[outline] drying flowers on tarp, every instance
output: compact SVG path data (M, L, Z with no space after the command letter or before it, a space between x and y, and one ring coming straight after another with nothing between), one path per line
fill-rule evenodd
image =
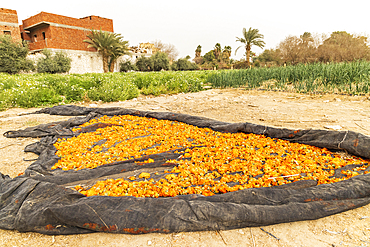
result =
M68 120L5 133L5 137L43 137L40 141L26 147L25 151L39 153L39 159L28 167L22 175L12 179L3 174L0 183L0 228L24 231L36 231L48 234L65 234L104 231L123 233L169 232L231 229L250 226L259 226L299 220L316 219L370 203L370 137L349 131L303 130L289 130L245 123L227 123L190 115L165 112L148 112L119 108L86 108L74 106L58 106L44 109L35 113L81 116Z

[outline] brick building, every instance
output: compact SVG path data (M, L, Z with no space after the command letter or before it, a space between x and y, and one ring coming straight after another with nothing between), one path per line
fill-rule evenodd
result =
M113 21L110 19L104 18L97 16L90 16L78 19L54 14L42 12L25 20L23 20L20 29L22 39L28 42L30 51L38 51L46 48L85 51L96 51L91 48L87 48L88 44L82 41L88 38L85 36L90 33L92 29L113 32Z
M97 16L90 16L79 19L50 13L42 12L22 21L22 25L18 25L18 20L17 11L0 8L0 34L8 34L12 36L14 40L20 41L23 40L28 42L30 53L29 57L36 62L38 58L42 56L41 51L46 48L53 52L62 51L66 53L72 60L71 69L68 73L98 73L103 72L102 59L101 55L93 48L87 48L88 44L82 41L88 39L86 35L90 33L92 29L113 32L113 20ZM129 58L129 55L120 59L115 66L115 71L119 70L118 65L121 60Z
M21 41L20 31L18 23L18 19L17 12L14 10L0 8L0 34L4 34L11 35L14 41Z

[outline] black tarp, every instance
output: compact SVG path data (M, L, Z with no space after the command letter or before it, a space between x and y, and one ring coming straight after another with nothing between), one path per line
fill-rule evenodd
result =
M91 184L106 177L114 178L130 172L140 170L145 171L163 168L163 161L175 158L179 155L174 152L167 152L149 156L156 162L138 165L134 160L118 162L96 168L74 171L50 170L58 159L55 153L56 149L52 144L60 137L70 137L104 127L103 123L84 128L77 132L73 132L72 128L95 118L105 115L111 116L128 114L138 116L179 121L200 127L207 127L217 131L253 133L334 150L344 150L352 154L370 159L370 137L351 131L293 130L270 127L246 123L228 123L190 115L167 112L153 112L119 108L88 108L73 106L57 106L52 108L46 108L34 113L58 115L79 116L65 121L52 123L4 133L5 137L43 137L40 141L26 147L24 151L39 154L39 159L28 167L23 175L12 179L5 175L0 175L0 228L40 232L46 234L63 234L86 233L97 231L138 234L140 233L215 230L223 230L254 226L260 226L295 221L316 219L365 205L370 202L370 175L361 175L334 184L316 185L316 181L308 180L270 188L261 188L249 189L206 197L199 195L189 195L170 198L149 198L97 196L87 197L69 188L78 183ZM142 161L149 157L141 157Z

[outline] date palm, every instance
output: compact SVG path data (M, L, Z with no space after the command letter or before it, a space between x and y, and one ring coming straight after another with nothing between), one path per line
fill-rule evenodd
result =
M243 33L243 37L241 38L235 37L238 39L235 41L240 42L244 44L240 46L236 49L235 53L236 55L236 53L240 47L245 47L246 51L246 56L247 66L249 69L250 65L250 61L251 47L254 45L258 47L263 48L265 44L265 43L262 39L265 37L261 34L260 34L258 29L253 29L250 27L248 31L244 27L242 33Z
M108 72L110 67L112 66L119 56L124 55L127 50L127 41L122 41L123 37L119 34L114 33L95 30L92 30L90 34L86 35L89 39L83 41L89 44L87 48L94 48L102 55L103 65L103 69L104 73Z
M109 59L108 63L109 69L110 72L114 72L114 67L116 62L118 58L124 55L129 54L128 41L124 41L120 40L117 44L113 46L111 50Z
M222 56L225 61L228 62L230 60L231 52L232 48L229 46L225 46L222 52Z

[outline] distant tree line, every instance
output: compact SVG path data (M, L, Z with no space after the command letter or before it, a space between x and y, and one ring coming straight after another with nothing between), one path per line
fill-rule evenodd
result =
M311 33L307 32L299 36L289 36L284 40L274 49L266 49L258 56L253 59L254 66L272 66L293 65L301 63L309 63L322 62L326 63L331 62L348 62L356 60L370 60L370 49L368 45L368 37L359 35L355 35L342 31L331 32L331 34L328 38L326 35L312 35Z
M337 31L327 35L316 35L306 32L299 36L288 36L274 49L265 49L258 57L252 50L253 45L264 49L265 44L263 40L264 36L260 34L258 29L243 28L241 37L236 37L236 41L242 44L235 50L235 54L240 48L244 48L245 52L243 58L238 61L231 58L232 48L227 45L222 48L219 42L209 51L202 55L202 46L198 45L195 50L195 58L191 61L189 56L175 60L179 54L173 44L166 44L160 41L153 42L158 51L149 57L145 56L139 56L133 64L130 59L120 63L120 71L142 71L181 70L246 68L264 66L277 66L313 63L318 62L348 62L356 60L370 60L370 50L368 37L364 36L351 34L344 31ZM64 53L58 52L53 54L48 50L43 51L44 57L40 58L35 65L27 56L29 51L26 43L14 42L9 35L0 35L0 71L13 74L21 72L36 71L40 73L67 73L71 67L71 59ZM92 30L84 42L88 43L88 47L94 48L101 54L104 72L113 72L115 64L119 57L130 54L128 46L128 41L124 41L121 35L102 31Z

